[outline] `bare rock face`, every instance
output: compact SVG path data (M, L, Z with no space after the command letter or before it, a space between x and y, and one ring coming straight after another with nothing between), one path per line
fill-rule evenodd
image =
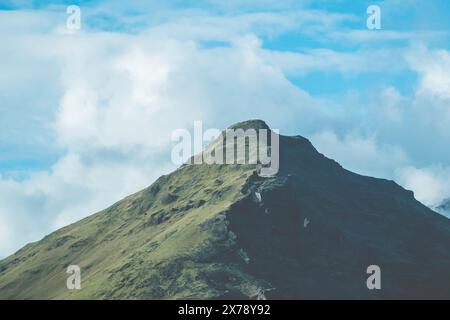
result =
M300 136L280 136L280 169L277 175L270 177L258 177L258 164L185 165L171 174L161 177L150 187L128 197L105 210L57 231L34 243L29 244L10 257L0 261L0 299L209 299L224 298L247 299L349 299L450 298L450 220L431 210L413 198L413 194L391 181L363 176L347 171L334 161L320 154L307 139ZM81 290L68 290L66 286L68 265L78 265L81 271ZM244 129L270 129L262 120L250 120L229 127ZM372 267L380 271L381 289L370 289L367 284ZM450 203L443 203L442 210L449 209Z

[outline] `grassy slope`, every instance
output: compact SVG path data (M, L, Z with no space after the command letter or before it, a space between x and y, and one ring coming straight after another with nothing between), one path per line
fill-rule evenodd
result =
M171 174L160 178L149 188L128 197L105 210L55 232L38 242L28 245L12 256L0 262L0 298L46 299L51 298L208 298L220 296L231 290L253 295L258 281L244 274L231 264L212 262L209 258L226 253L239 265L240 261L238 254L233 256L233 235L228 232L225 221L222 217L231 204L244 196L240 191L246 180L253 173L254 166L196 166L184 166ZM82 272L82 290L70 291L66 289L66 267L71 264L80 265ZM230 246L219 250L216 241L221 241L220 246ZM209 278L217 280L217 284L207 283Z

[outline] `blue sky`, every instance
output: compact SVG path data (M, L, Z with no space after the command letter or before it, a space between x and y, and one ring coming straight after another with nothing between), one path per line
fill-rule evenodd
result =
M289 0L209 1L0 1L0 257L10 254L29 241L35 241L47 233L103 208L153 182L158 176L176 168L170 161L171 133L178 128L191 128L194 120L203 120L205 127L220 128L250 118L262 118L283 134L301 134L309 138L320 151L355 172L394 180L406 188L413 190L417 199L432 207L450 196L450 129L450 21L448 17L450 2L444 0L330 1ZM66 29L66 6L77 4L81 10L81 29L75 32ZM381 30L368 30L366 8L373 3L381 8Z

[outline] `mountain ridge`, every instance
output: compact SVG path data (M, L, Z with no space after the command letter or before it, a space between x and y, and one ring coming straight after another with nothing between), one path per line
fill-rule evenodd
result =
M250 299L264 298L273 299L347 298L351 299L450 298L450 222L414 199L413 194L392 181L363 176L351 172L317 151L308 139L299 136L280 136L280 171L273 177L258 176L259 164L217 164L184 165L170 174L162 176L147 188L127 197L104 210L54 232L35 243L30 244L0 262L0 299L210 299L227 298ZM66 267L73 264L79 265L82 272L82 290L66 289ZM382 290L368 290L366 269L370 265L379 265L382 271ZM267 124L259 119L234 124L231 129L268 129Z

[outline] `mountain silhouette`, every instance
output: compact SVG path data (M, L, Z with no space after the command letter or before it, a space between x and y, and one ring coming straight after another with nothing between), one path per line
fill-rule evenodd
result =
M162 176L149 187L124 199L104 210L54 232L37 242L28 244L13 255L0 262L0 299L316 299L387 299L450 298L450 220L431 210L416 200L412 192L404 189L392 181L364 176L350 172L320 153L304 137L279 135L279 170L275 176L260 176L261 164L185 164L170 174ZM67 269L71 265L78 265L81 271L81 290L70 290L66 287ZM368 289L369 266L379 266L381 289ZM231 129L270 129L262 120L251 120L233 125ZM273 155L272 140L268 138L266 147ZM220 143L220 138L205 149L209 151Z

